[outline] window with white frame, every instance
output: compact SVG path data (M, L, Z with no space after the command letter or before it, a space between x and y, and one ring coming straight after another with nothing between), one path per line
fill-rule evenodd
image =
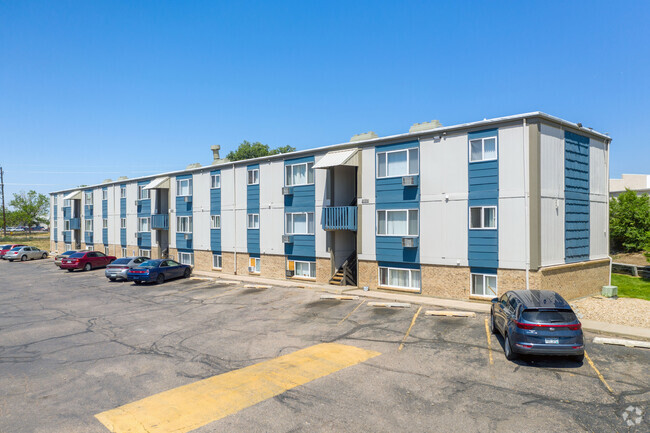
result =
M123 257L127 257L128 255L127 248L121 248L121 256Z
M478 206L476 207L470 207L470 220L469 225L470 229L497 229L497 210L496 206Z
M120 198L126 198L126 187L127 186L124 185L120 186Z
M86 205L92 205L93 199L93 192L91 191L88 191L84 192L84 200Z
M220 188L220 174L214 174L212 175L211 176L211 187L212 189L216 189Z
M314 175L313 162L306 163L302 163L289 165L285 166L285 186L293 186L313 184L314 182Z
M53 205L56 206L57 204L58 198L57 196L53 196Z
M139 252L139 256L150 258L151 258L151 250L149 249L140 249Z
M222 269L222 255L218 254L213 254L213 268L220 269Z
M141 232L149 232L150 230L150 218L146 217L140 217L142 218L138 218L138 231Z
M190 216L177 216L177 230L175 230L179 233L192 233L193 229L192 224L192 217Z
M285 234L314 234L315 230L314 219L314 213L310 212L301 212L297 213L286 213L285 220Z
M182 264L193 266L194 264L193 258L193 253L181 252L179 252L179 262Z
M109 247L105 245L104 248L104 253L105 255L109 255Z
M108 198L108 190L106 189L102 189L102 200L107 200Z
M107 218L103 218L102 221L102 227L103 229L107 229L108 227L108 220Z
M261 259L252 257L249 260L249 267L252 269L248 270L253 273L260 273L261 271Z
M191 196L192 194L192 179L177 179L177 187L176 196Z
M126 218L120 218L120 228L122 229L126 229L127 227L126 221L127 222Z
M405 210L377 210L377 235L394 236L418 236L419 228L418 213L419 215L418 209L409 209Z
M497 140L496 136L492 136L494 137L490 137L473 139L469 141L470 153L470 162L475 162L493 160L497 160Z
M408 269L384 267L379 267L379 286L392 287L396 288L409 289L416 291L421 289L421 285L420 270L414 269Z
M70 229L70 220L64 220L64 231L69 231Z
M64 247L66 251L70 251L72 247L73 246L69 243L68 243L64 245Z
M85 223L84 228L85 231L92 231L93 229L93 220L91 219L85 219Z
M211 229L220 229L220 215L211 215L211 219L210 226Z
M315 278L315 273L316 271L315 266L315 262L298 261L294 261L294 276L300 277L311 278Z
M497 296L497 275L481 274L471 274L471 291L472 295L489 297L493 297Z
M419 149L417 148L382 152L377 152L377 178L404 176L409 175L417 175L419 172Z
M148 189L145 189L146 185L138 185L138 199L141 200L149 199L150 198L150 194Z
M69 199L67 199L63 201L63 206L66 207L70 207L71 205L71 200Z
M58 222L59 221L55 220L53 222L53 228L56 229L58 228Z
M248 185L252 185L259 184L259 169L249 169L247 172L247 183Z
M247 228L250 229L259 229L259 214L247 214Z

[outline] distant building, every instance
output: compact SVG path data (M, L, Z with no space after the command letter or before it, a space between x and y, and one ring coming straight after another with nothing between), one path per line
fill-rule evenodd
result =
M637 192L637 195L644 193L650 194L650 175L627 174L623 174L621 179L609 179L610 193L610 197L616 197L627 189Z

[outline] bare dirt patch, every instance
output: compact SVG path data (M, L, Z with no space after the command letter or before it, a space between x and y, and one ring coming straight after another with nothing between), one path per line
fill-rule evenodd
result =
M635 327L650 328L650 302L642 299L626 298L611 299L600 296L595 296L571 302L571 304L575 311L584 319L592 320Z
M650 266L650 262L646 258L643 253L624 253L612 255L613 262L617 263L621 263L639 266Z

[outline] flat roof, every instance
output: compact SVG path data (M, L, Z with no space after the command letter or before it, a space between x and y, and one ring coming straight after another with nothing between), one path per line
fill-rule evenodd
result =
M342 143L301 150L256 158L216 164L132 178L119 180L80 187L69 188L50 192L50 194L58 194L78 190L82 190L151 179L164 176L175 176L183 174L213 170L221 168L245 165L273 160L294 158L304 155L355 147L363 147L375 145L387 142L398 141L438 135L449 132L483 127L528 119L537 119L549 121L575 130L581 133L610 143L612 138L607 135L588 128L539 111L507 116L448 126L443 126L427 130L410 132L358 141Z

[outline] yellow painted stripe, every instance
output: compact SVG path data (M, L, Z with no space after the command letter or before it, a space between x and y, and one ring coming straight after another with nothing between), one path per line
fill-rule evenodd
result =
M493 365L493 359L491 343L491 334L488 323L488 319L486 317L485 320L485 327L487 339L488 348L489 360L489 364Z
M603 376L597 368L587 353L586 349L583 354L592 368L596 373L601 382L602 382L609 391L610 393L614 394L614 391L606 381Z
M339 325L349 318L366 300L362 300L354 309L339 322L338 322L337 326Z
M414 324L419 314L422 309L421 305L414 315L411 322L409 327L405 334L399 347L398 346L398 351L402 350L405 344L406 339L407 339Z
M113 433L182 433L190 431L227 416L301 385L380 355L380 353L351 346L334 343L323 343L296 352L163 392L94 416Z

